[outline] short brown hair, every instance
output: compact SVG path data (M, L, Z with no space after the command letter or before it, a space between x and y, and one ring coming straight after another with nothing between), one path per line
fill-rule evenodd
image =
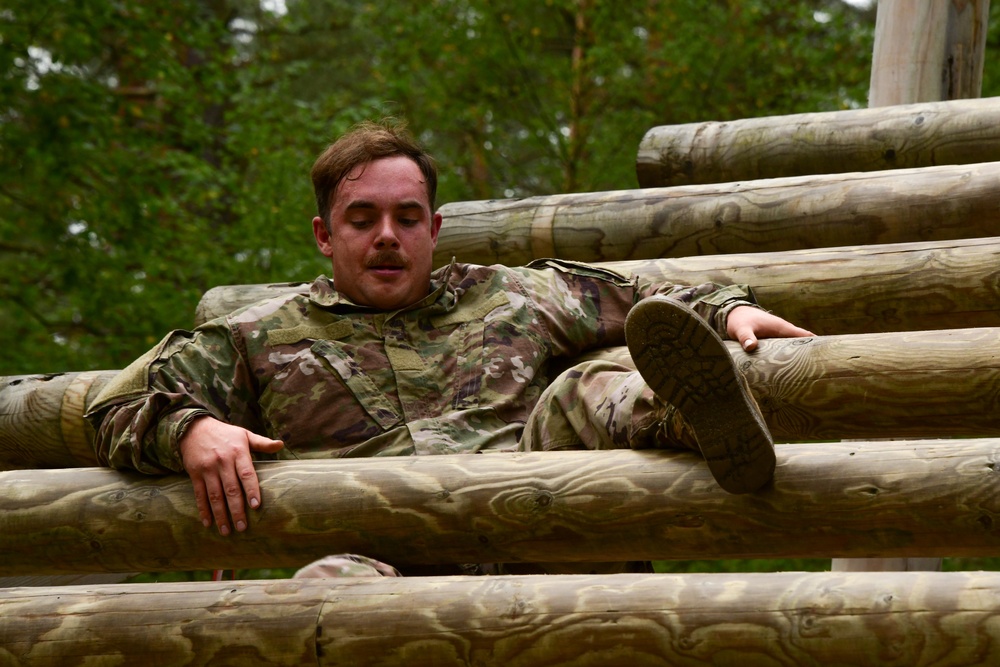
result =
M425 179L431 212L434 213L437 184L437 170L434 160L413 138L407 131L404 123L390 117L376 122L366 121L358 124L330 146L318 157L311 170L311 174L319 216L330 229L330 214L336 189L343 180L355 168L379 159L402 155L411 159L418 165Z

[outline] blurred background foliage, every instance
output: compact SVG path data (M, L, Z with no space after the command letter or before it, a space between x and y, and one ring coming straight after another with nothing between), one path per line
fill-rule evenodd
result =
M644 132L658 125L866 106L875 10L835 0L493 0L433 0L421 3L332 0L8 0L0 10L0 322L0 375L122 368L173 328L189 328L200 296L214 285L311 279L328 268L312 242L310 223L314 207L308 174L314 156L357 120L391 114L403 118L438 158L442 170L439 203L557 193L635 188L634 157Z
M7 0L0 9L0 364L0 375L122 368L173 328L190 328L200 295L215 285L308 280L328 269L315 249L309 222L315 210L308 175L314 156L358 120L392 114L405 120L441 163L439 203L636 187L634 158L644 132L656 125L866 107L875 17L872 2L835 0L431 0L422 3L320 0ZM737 571L827 568L829 561L701 561L656 564L663 571ZM993 3L983 95L999 95L1000 7ZM991 562L954 560L945 569L975 569Z

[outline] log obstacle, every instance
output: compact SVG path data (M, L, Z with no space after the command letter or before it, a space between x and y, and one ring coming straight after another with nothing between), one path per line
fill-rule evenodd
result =
M714 121L654 127L647 131L640 144L635 165L640 188L648 188L732 182L822 174L861 172L991 162L1000 159L1000 98L925 102L840 111L783 115L718 122ZM916 7L908 1L904 10L911 13ZM940 70L933 72L940 82Z
M0 573L11 575L280 567L296 567L331 553L361 553L397 566L456 563L576 563L637 560L814 557L987 556L1000 550L1000 438L778 445L776 480L761 492L737 496L721 491L698 454L661 450L578 451L270 462L257 464L263 498L262 508L251 513L248 531L225 537L201 525L187 476L146 477L97 468L0 472Z
M760 303L776 314L820 334L844 334L1000 326L1000 236L951 241L845 247L770 253L758 253L600 263L605 267L627 274L682 284L697 284L708 280L723 284L750 283ZM308 283L219 286L206 291L196 309L196 325L260 300L295 292L308 293Z
M1000 162L876 172L808 176L719 184L536 197L447 204L439 209L444 219L434 256L435 265L447 264L453 257L468 263L520 265L539 257L560 257L595 262L789 250L856 245L899 243L994 236L1000 222Z
M803 573L658 575L445 577L216 582L64 588L0 589L0 663L22 667L59 666L103 659L109 664L373 665L515 667L542 665L608 666L737 665L747 667L784 665L933 666L987 665L1000 663L1000 573Z
M730 353L747 378L774 438L786 442L851 438L906 437L963 437L1000 436L1000 357L1000 327L818 337L807 339L763 339L757 352L746 354L737 343L727 342ZM109 381L118 371L85 374L92 387L87 400L68 400L59 394L82 384L75 375L6 377L7 385L0 394L0 469L98 466L93 447L93 429L82 417L97 387ZM626 347L595 351L581 359L606 359L635 368Z
M93 448L94 431L83 418L84 412L103 387L119 371L93 371L89 372L0 377L0 469L25 468L74 467L99 465Z

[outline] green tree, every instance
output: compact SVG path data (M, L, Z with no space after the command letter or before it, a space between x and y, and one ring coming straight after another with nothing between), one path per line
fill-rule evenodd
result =
M644 132L656 125L865 106L874 16L837 0L787 3L776 0L496 0L434 0L424 3L306 0L136 0L96 2L9 0L0 12L0 321L0 375L122 367L173 327L190 327L195 305L205 290L220 284L309 279L326 268L311 239L309 220L314 214L307 170L322 147L355 121L385 114L401 115L438 158L442 168L440 202L635 187L634 155Z

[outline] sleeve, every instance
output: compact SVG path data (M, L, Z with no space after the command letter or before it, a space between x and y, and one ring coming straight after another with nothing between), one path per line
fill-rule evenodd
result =
M257 415L256 387L244 356L240 351L225 319L210 322L192 332L178 330L170 333L156 346L119 373L97 396L85 415L96 431L94 445L97 458L102 465L152 474L184 471L178 444L191 423L200 416L211 416L259 433L263 430Z
M631 307L640 300L655 295L667 296L688 305L711 325L722 337L726 337L726 319L732 308L741 305L757 305L749 285L723 285L710 282L688 286L659 281L644 280L634 276L629 277L599 266L552 259L531 262L522 277L553 342L553 354L557 356L574 356L597 347L625 345L624 322Z
M724 285L710 282L692 286L683 286L674 284L640 281L638 289L637 300L654 295L663 295L677 300L689 306L711 325L722 338L727 338L726 324L729 312L735 307L744 305L757 307L756 299L750 287L744 284Z

